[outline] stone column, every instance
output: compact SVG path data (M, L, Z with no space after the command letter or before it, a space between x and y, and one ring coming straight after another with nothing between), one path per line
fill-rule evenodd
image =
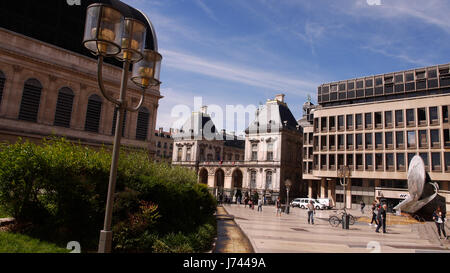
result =
M308 180L308 197L311 198L312 198L312 180Z
M321 178L320 189L320 198L325 198L326 196L326 178Z
M335 206L335 186L336 180L329 180L328 183L328 197L330 200L330 206Z
M346 203L347 209L351 209L352 207L352 203L351 186L352 188L351 183L351 178L349 178L347 179L346 196Z
M227 169L225 170L224 183L224 190L225 194L230 196L231 197L233 189L232 188L232 173L231 169Z

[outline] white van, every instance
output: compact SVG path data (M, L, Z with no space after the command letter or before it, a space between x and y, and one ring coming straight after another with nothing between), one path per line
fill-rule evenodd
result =
M307 205L310 201L314 201L313 202L315 209L326 209L326 205L322 204L315 199L309 198L296 198L291 202L291 206L294 207L298 207L304 209L308 208L307 207Z
M327 198L321 198L317 199L318 202L324 205L326 209L331 209L331 200Z

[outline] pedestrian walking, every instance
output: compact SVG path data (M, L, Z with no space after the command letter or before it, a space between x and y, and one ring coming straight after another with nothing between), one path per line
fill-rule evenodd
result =
M308 211L308 224L310 224L310 223L314 225L314 219L315 209L313 201L312 200L308 203L307 207Z
M253 201L251 200L249 200L248 203L250 209L253 209Z
M379 208L377 216L378 224L376 231L378 234L381 227L383 228L383 233L386 233L386 215L387 205L385 204L383 204L381 208Z
M279 216L277 215L281 216L281 204L280 197L278 197L276 201L276 216Z
M364 214L364 209L366 205L362 199L360 203L361 209L361 213Z
M446 215L442 212L441 207L438 207L436 211L433 214L433 218L436 224L436 226L438 230L439 237L441 240L441 232L446 240L447 238L447 236L445 230Z
M246 208L249 200L248 201L248 196L245 196L244 199L244 208Z
M261 211L262 213L262 209L263 203L262 199L259 199L258 202L258 212Z
M376 202L373 202L371 210L372 212L372 216L371 223L369 223L369 225L373 226L373 221L378 227L377 215L378 211L378 207Z

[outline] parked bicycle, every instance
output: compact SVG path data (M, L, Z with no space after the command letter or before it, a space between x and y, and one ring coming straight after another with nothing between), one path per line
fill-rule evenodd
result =
M342 222L343 217L346 212L345 209L343 211L335 213L337 214L329 217L329 220L328 220L331 226L335 227L339 226ZM352 215L348 213L347 214L349 217L349 223L350 225L354 225L356 218Z

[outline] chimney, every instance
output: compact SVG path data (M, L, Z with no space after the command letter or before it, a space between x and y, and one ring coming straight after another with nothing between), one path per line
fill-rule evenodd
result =
M279 101L280 102L284 103L284 99L285 95L283 94L279 94L275 96L275 100Z
M163 129L161 126L159 129L159 135L161 136L163 133Z
M208 106L202 106L200 112L201 110L201 113L207 114L207 110Z

